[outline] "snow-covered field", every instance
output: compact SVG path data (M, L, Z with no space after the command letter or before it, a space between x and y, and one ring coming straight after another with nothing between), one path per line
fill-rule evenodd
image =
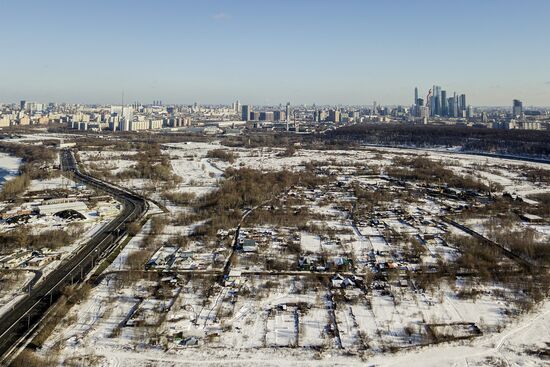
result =
M170 156L174 172L182 178L182 182L174 191L190 192L200 195L213 189L227 167L247 167L265 170L301 170L307 162L327 162L334 161L340 165L345 164L353 165L361 161L366 165L375 165L383 168L393 166L392 157L396 156L421 156L442 162L457 173L472 174L487 183L492 182L502 185L504 191L523 196L549 191L545 185L526 181L522 176L522 169L526 167L533 168L548 168L547 164L504 159L466 154L456 154L432 150L418 150L391 148L371 148L360 150L333 150L329 151L307 150L298 150L294 156L288 157L279 156L283 149L271 148L258 148L254 149L222 147L218 142L206 143L198 142L164 144L164 152ZM84 151L79 153L84 164L91 163L102 164L114 173L131 166L136 162L126 160L121 157L135 153L131 151L122 152L102 151ZM222 148L233 152L237 158L232 164L206 157L208 151ZM129 182L136 189L141 189L144 182L137 180Z
M72 309L68 317L77 321L55 330L38 354L59 353L59 364L89 356L97 356L95 365L172 366L210 365L261 366L459 366L506 365L543 366L546 361L533 354L550 343L550 302L544 302L532 311L517 318L508 315L515 308L497 294L505 292L498 284L476 285L482 292L474 299L458 297L458 291L470 286L464 278L452 284L443 283L427 291L418 290L408 282L379 289L330 290L329 279L310 274L281 276L245 274L240 280L242 287L221 285L209 274L203 272L174 274L162 273L158 282L152 281L156 274L129 284L119 284L117 272L127 271L126 259L132 254L140 251L140 243L151 227L150 221L119 255L108 269L109 274L92 290L88 299ZM475 175L485 181L501 184L502 190L521 195L550 191L548 187L526 181L520 172L524 166L548 168L541 164L432 151L415 151L384 148L352 151L328 151L298 150L293 157L279 157L280 149L221 148L231 150L236 157L233 164L206 157L207 152L221 146L216 142L167 144L163 152L169 155L174 173L181 177L181 182L172 190L200 195L215 189L226 167L247 167L265 170L301 170L307 162L333 162L342 182L349 179L341 166L363 162L381 167L381 171L392 165L392 157L397 154L425 154L435 160L446 162L455 172ZM271 238L253 255L240 254L241 262L236 268L244 273L251 270L263 272L263 259L280 254L280 242L296 234L302 253L344 256L351 254L357 257L361 274L368 274L367 254L396 259L402 249L387 241L385 232L399 233L406 237L436 237L426 241L427 253L423 255L426 263L435 264L437 256L451 262L456 256L457 250L444 244L440 237L445 230L434 223L446 204L457 204L452 199L420 199L413 205L403 206L404 215L397 217L394 212L378 213L379 224L365 223L355 227L343 209L321 204L318 198L308 203L331 229L344 231L330 241L319 235L302 230ZM482 330L483 336L424 347L425 324L473 323ZM115 171L133 164L117 153L105 151L80 153L84 164L102 161ZM168 246L172 235L189 233L192 225L176 226L168 224L158 240ZM353 194L334 188L330 192L342 206ZM387 184L379 178L353 178L362 184L382 187ZM200 255L212 250L193 243L186 250ZM129 180L121 184L140 190L145 183ZM483 234L483 224L472 218L472 226ZM186 210L168 204L172 216ZM548 233L548 225L538 225L535 229L541 233ZM414 221L420 216L426 222Z
M21 159L6 153L0 153L0 187L2 183L17 175L21 161Z

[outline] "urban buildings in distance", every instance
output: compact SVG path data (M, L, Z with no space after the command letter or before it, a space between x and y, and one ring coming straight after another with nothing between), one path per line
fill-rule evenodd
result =
M509 107L472 107L465 93L450 92L435 84L424 96L419 88L415 86L413 104L409 106L395 105L385 105L375 102L361 106L293 105L289 102L271 106L252 105L247 103L241 104L240 100L224 105L202 105L195 103L188 105L165 104L160 98L147 105L137 102L131 104L105 105L62 104L34 102L23 100L18 103L0 104L0 127L55 124L82 131L110 131L114 132L139 131L181 130L209 134L227 133L238 134L244 129L261 129L299 132L322 131L344 125L366 122L387 123L453 125L484 128L542 130L550 129L550 109L543 107L525 107L521 100L513 99Z

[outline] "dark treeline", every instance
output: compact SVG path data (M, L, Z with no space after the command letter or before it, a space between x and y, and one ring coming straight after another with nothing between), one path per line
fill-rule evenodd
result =
M112 173L110 168L92 161L87 164L87 170L92 175L108 181L113 181L133 179L147 179L155 181L169 187L173 187L181 181L180 177L173 173L172 165L168 154L163 153L159 144L153 143L148 144L128 142L116 142L115 146L112 144L108 146L116 151L129 152L119 155L121 159L135 161L135 164L115 174ZM98 149L100 145L82 145L88 148ZM96 141L86 141L92 144L96 144ZM133 150L137 150L134 154Z
M196 199L190 203L193 209L191 213L183 213L174 219L173 223L179 225L186 225L199 221L206 221L195 229L195 236L201 236L210 237L215 236L218 229L232 229L239 223L243 214L246 210L274 200L293 186L297 185L314 188L329 182L330 178L317 175L310 171L293 172L284 170L280 171L264 172L255 169L243 168L238 169L228 168L224 174L225 179L220 182L219 188ZM296 218L289 218L298 214L293 211L278 211L251 217L251 221L261 221L283 223L296 222ZM305 211L299 214L305 216Z
M216 149L208 151L206 157L209 158L213 158L228 162L233 163L235 159L235 154L228 150L220 149Z
M97 133L89 132L66 130L61 129L65 133L79 134L75 138L78 150L95 150L102 147L120 151L125 150L138 150L147 149L147 146L153 144L161 144L187 142L204 142L209 141L210 137L202 135L178 133L152 133L144 131L134 132L118 132L102 131L101 136L98 136ZM58 130L50 130L54 132Z
M20 226L6 232L0 233L0 254L9 253L18 249L38 249L47 248L51 250L55 250L59 248L70 244L82 234L82 226L78 224L74 224L62 229L51 229L38 234L33 234L30 227Z
M343 140L369 144L427 147L440 146L461 146L463 151L473 151L502 154L518 155L534 157L550 158L550 131L509 130L478 128L453 126L419 125L397 124L370 124L366 123L343 127L327 133L328 139Z
M47 147L43 145L29 145L9 143L4 143L0 142L0 152L7 153L18 157L22 159L23 163L32 164L40 164L50 162L54 160L57 155L55 150L51 148Z
M225 146L234 147L259 148L265 147L280 148L286 149L279 156L293 156L297 148L326 150L360 148L356 142L342 139L327 138L323 135L313 134L308 134L300 135L292 133L260 132L251 132L251 133L239 136L229 136L222 139L221 144Z
M136 161L136 164L132 167L120 172L117 176L122 179L138 178L165 181L171 181L175 183L179 182L180 178L173 174L169 156L162 153L159 144L148 144L141 147L135 155L130 157Z
M409 180L422 181L426 183L437 183L460 189L490 192L490 187L485 184L480 180L472 176L456 174L453 170L448 168L441 162L431 160L428 158L419 156L412 158L407 158L396 156L393 160L393 165L387 169L387 174L392 177L405 180ZM497 184L493 184L494 189L503 189Z

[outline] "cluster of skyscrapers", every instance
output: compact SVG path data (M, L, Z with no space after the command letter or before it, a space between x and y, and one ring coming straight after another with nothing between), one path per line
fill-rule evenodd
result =
M447 97L447 91L442 89L442 87L434 85L432 89L428 93L425 99L419 97L418 88L415 88L414 97L413 114L418 117L425 118L429 116L433 117L438 116L442 117L465 118L469 118L473 117L473 109L467 105L466 95L462 94L458 95L455 91L451 97Z

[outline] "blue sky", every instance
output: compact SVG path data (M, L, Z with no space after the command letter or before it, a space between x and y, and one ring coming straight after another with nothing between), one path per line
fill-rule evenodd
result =
M58 102L117 103L124 89L127 101L150 102L159 98L166 103L229 103L235 99L254 104L302 103L333 104L412 104L414 87L418 86L423 96L433 84L441 85L449 92L462 92L468 94L468 103L475 105L510 105L513 98L522 99L528 105L550 105L550 0L452 0L377 0L254 0L197 0L193 1L143 0L48 1L0 0L0 101L11 102L21 99Z

